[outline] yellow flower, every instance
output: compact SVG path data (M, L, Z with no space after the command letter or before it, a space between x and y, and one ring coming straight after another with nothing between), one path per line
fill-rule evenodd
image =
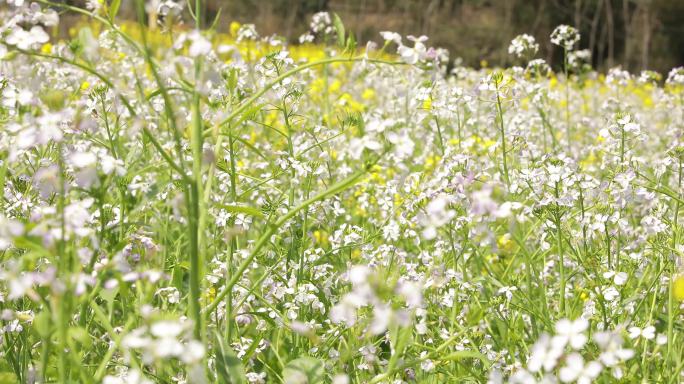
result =
M216 290L214 287L210 287L210 288L203 292L202 294L202 298L204 301L205 302L209 302L213 301L216 296Z
M52 44L48 43L45 43L41 48L41 52L45 54L50 54L52 51Z
M679 301L684 301L684 274L678 274L674 279L672 287L674 298Z
M435 156L428 156L426 160L424 165L424 169L426 170L430 170L434 169L441 159L441 157L439 156L433 155Z
M327 232L319 230L315 230L313 234L315 240L317 244L324 245L328 244L328 236Z
M230 23L230 34L233 38L237 37L237 34L241 26L240 22L234 21Z
M351 259L354 260L358 260L360 258L361 254L361 250L359 249L354 249L351 254Z
M556 77L555 76L551 78L549 82L549 88L551 89L555 88L558 84L558 81Z
M365 100L370 100L374 98L375 96L375 91L372 89L368 88L364 90L361 97Z
M333 93L339 90L340 89L342 84L340 80L336 79L329 85L329 92Z
M497 243L497 245L499 249L502 253L508 254L512 253L515 249L516 248L516 244L512 239L512 237L510 233L506 233L498 238Z

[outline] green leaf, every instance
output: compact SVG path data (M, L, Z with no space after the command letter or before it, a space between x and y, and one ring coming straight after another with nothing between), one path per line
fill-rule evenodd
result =
M219 8L213 22L212 23L209 29L213 31L215 30L219 22L222 11L222 8Z
M230 346L224 340L217 332L216 337L217 341L216 360L216 369L219 382L233 384L242 384L247 382L242 363Z
M352 32L351 34L351 31L347 39L346 44L345 51L346 51L351 54L355 52L357 47L357 43Z
M0 372L0 382L3 383L16 383L20 381L16 379L18 378L16 376L13 372Z
M233 125L234 126L238 126L243 122L246 120L250 119L254 119L257 115L257 114L264 106L264 104L254 104L254 105L247 109L241 116Z
M283 379L285 384L312 384L324 382L325 371L324 370L324 365L322 361L312 357L305 356L298 358L287 363L283 370Z
M109 10L109 19L113 21L117 14L119 10L121 2L121 0L113 0L110 5Z
M463 350L465 351L460 351L454 352L438 359L441 361L457 361L470 358L479 359L487 368L491 366L491 363L487 357L480 352L468 350Z
M51 317L48 311L42 311L34 317L33 322L33 327L40 337L44 338L48 338L51 333Z
M333 15L333 25L335 29L337 37L337 42L338 46L343 47L345 46L345 28L340 17L336 13L334 14Z
M71 327L68 331L68 336L73 340L77 342L82 346L87 346L89 347L92 343L91 339L88 333L84 328L80 327Z

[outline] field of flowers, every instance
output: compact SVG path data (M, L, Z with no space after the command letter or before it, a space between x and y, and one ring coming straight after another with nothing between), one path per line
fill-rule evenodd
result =
M580 37L572 27L559 26L548 39L564 52L564 65L555 73L536 55L538 44L533 36L521 35L508 48L520 66L478 70L462 67L425 38L383 32L376 43L359 48L336 15L317 13L300 44L290 45L278 36L261 37L253 26L233 23L227 35L191 19L202 8L184 9L185 1L137 2L139 23L116 20L120 1L88 1L85 9L44 1L9 0L0 14L0 282L0 382L6 383L559 383L680 383L684 378L684 268L684 234L682 230L684 138L684 67L663 75L647 71L635 76L616 67L604 74L591 70L589 52L576 49ZM83 18L64 40L50 35L64 13Z

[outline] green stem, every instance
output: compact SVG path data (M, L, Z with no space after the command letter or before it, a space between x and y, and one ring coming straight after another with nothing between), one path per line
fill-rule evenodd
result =
M569 97L569 90L570 84L569 80L568 57L568 52L567 48L564 48L564 56L565 94L566 105L565 106L566 133L567 139L567 148L568 154L571 154L571 132L570 115L569 106L570 102Z
M499 123L500 132L502 147L502 158L503 164L504 178L506 183L507 189L510 187L510 182L507 164L507 150L505 132L503 113L502 105L499 90L499 82L495 81L496 89L497 111Z
M677 273L673 272L670 274L668 296L668 305L667 342L667 352L666 363L669 365L672 361L672 351L674 332L674 321L675 313L673 291L673 281ZM676 248L678 237L678 217L680 206L680 201L679 199L675 201L675 206L672 230L672 246L671 246L673 254ZM678 190L682 190L683 172L682 162L681 158L678 162ZM672 257L676 257L674 253Z
M560 304L559 302L560 308L559 310L561 318L562 317L566 316L565 299L566 284L566 280L564 262L564 250L561 227L561 218L560 207L557 203L556 206L555 221L557 232L557 237L556 235L557 245L557 250L559 254L560 282ZM559 182L556 182L555 190L555 194L556 198L559 198Z

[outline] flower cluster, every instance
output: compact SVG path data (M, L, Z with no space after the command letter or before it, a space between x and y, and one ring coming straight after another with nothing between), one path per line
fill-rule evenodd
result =
M551 34L551 42L556 45L560 46L569 51L573 49L575 45L580 39L580 35L576 28L566 25L560 25L553 30Z
M539 45L533 36L527 34L523 34L514 38L511 42L508 48L508 53L513 55L518 58L527 57L533 57L537 53L539 49Z

